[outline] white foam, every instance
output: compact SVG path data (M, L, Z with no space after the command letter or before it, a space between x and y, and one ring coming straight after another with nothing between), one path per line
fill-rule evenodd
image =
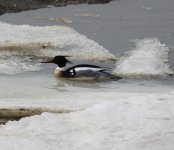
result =
M126 76L152 76L163 76L173 74L173 72L170 67L168 55L169 51L169 48L157 38L149 38L145 39L135 40L136 47L131 51L126 54L120 58L120 60L116 62L115 69L114 67L113 73L117 75Z
M36 116L25 118L19 121L8 122L6 126L1 126L0 131L0 141L1 149L6 150L32 150L57 150L57 148L64 150L75 150L79 149L88 150L99 150L114 149L123 150L127 149L134 150L144 149L142 150L156 149L161 150L174 148L173 144L174 140L173 131L174 133L173 124L174 123L173 116L174 112L173 107L174 105L173 100L174 92L162 93L163 94L155 93L148 94L124 93L110 92L102 94L101 91L98 96L101 101L85 110L70 113L60 114L43 113L41 116ZM89 99L93 97L90 93L87 98Z

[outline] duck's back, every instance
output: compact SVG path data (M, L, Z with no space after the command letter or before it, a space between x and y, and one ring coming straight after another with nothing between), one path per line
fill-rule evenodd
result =
M101 78L108 78L113 75L109 74L111 73L106 72L106 69L108 68L103 68L99 66L84 64L80 64L82 65L77 65L70 68L64 71L64 76L66 76L66 77L75 79L80 80L90 80L94 79L93 80Z

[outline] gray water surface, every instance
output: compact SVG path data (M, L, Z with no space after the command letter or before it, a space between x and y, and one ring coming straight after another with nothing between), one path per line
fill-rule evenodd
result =
M35 26L50 26L55 25L70 26L80 33L97 42L115 54L122 54L132 49L134 45L131 40L140 38L157 37L169 47L173 47L173 42L174 38L173 34L174 18L174 0L141 0L143 1L135 0L121 0L119 1L113 1L108 4L102 5L73 5L65 7L54 7L28 11L12 14L14 13L8 13L0 16L0 21L3 21L14 24L27 24ZM131 88L135 86L143 87L144 91L154 91L151 89L159 89L155 87L161 86L161 88L166 86L173 87L173 78L165 79L161 78L156 80L144 80L142 81L138 80L126 79L116 82L92 83L84 84L64 82L61 84L56 80L52 74L54 68L50 66L49 70L45 69L45 71L39 71L31 73L25 73L9 76L5 76L1 75L1 96L5 97L11 95L12 97L19 94L26 95L23 93L34 93L34 94L47 91L51 92L55 90L68 91L73 89L78 92L78 87L83 88L84 86L88 90L102 87L106 89L112 87L123 90L132 90L135 92L140 88ZM71 23L52 21L47 18L55 18L60 17L67 18L73 22ZM170 63L173 69L174 60L172 52L170 55ZM91 14L88 16L84 16L84 14ZM75 63L81 63L79 60Z

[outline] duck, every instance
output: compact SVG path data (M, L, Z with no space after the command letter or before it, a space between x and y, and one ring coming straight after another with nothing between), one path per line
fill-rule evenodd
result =
M71 64L73 63L66 58L70 57L71 56L59 55L49 60L43 61L40 63L52 63L57 65L57 66L54 72L55 77L62 78L67 78L75 80L95 80L108 79L112 79L117 80L121 79L121 77L112 75L113 74L109 73L109 68L97 66L98 65L84 64L79 64L71 67L67 69L65 69L65 67L67 64Z

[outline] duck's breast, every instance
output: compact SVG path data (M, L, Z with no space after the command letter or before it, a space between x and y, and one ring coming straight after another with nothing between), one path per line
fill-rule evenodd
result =
M57 67L54 72L55 77L63 77L63 69L58 67Z

